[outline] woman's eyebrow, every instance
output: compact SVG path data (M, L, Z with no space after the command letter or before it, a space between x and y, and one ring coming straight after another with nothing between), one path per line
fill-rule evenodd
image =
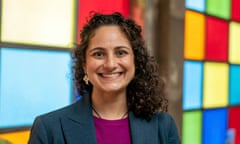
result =
M102 47L98 46L100 47L95 47L89 50L88 53L91 53L95 51L104 51L107 49ZM131 47L123 45L120 45L113 48L115 50L124 49L131 50Z
M122 45L118 46L117 46L113 49L122 49L120 48L132 49L130 47Z
M98 51L96 50L101 50L102 51L106 49L101 47L100 47L97 47L90 49L89 52Z

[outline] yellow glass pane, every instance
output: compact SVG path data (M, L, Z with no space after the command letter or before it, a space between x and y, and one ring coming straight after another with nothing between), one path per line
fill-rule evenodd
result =
M210 62L206 62L204 65L204 84L203 89L204 87L203 94L203 107L206 108L223 107L227 106L228 102L228 77L229 73L228 64L224 63L218 63Z
M229 62L232 63L236 64L240 64L240 39L239 41L240 35L240 23L235 22L231 22L230 24L229 39Z
M30 131L18 131L20 132L16 132L6 133L0 134L0 139L3 139L8 141L12 143L10 144L27 144L30 134Z
M29 0L2 0L2 13L1 38L3 42L17 43L30 44L51 46L64 47L72 47L74 43L74 35L75 15L74 17L75 11L75 0Z
M185 13L185 26L184 49L184 57L185 59L202 60L204 59L204 55L205 39L205 17L203 14L187 10Z

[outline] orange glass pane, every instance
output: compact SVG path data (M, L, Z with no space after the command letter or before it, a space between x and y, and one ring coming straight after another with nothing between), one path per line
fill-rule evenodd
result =
M185 13L185 32L184 43L185 41L184 50L184 57L185 59L196 60L202 60L204 59L204 55L205 37L205 18L203 14L187 10Z
M28 131L25 131L13 132L0 134L0 139L2 139L12 143L13 144L27 144L29 138L30 132L31 131L26 130Z

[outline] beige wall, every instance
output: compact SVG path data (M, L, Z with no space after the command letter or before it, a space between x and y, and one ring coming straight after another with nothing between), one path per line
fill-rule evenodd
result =
M184 0L154 0L148 1L146 0L145 3L145 37L147 46L156 58L160 66L160 73L164 78L166 82L166 90L167 96L169 100L169 112L174 118L176 122L177 126L179 130L179 134L181 135L182 115L182 74L183 52L183 40L184 36L183 32L184 24Z

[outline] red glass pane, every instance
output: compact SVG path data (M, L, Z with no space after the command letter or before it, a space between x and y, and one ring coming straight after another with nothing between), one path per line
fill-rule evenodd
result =
M229 28L228 30L229 25L227 21L213 17L207 16L206 21L206 60L211 61L227 61L228 59L228 34Z
M232 0L232 13L231 18L236 21L240 21L240 0Z
M99 12L107 14L107 13L118 12L122 13L125 17L128 17L130 12L130 0L93 0L79 0L78 20L78 28L77 37L77 41L80 42L79 33L86 21L89 17L92 11L93 12Z
M233 128L235 131L235 140L234 144L240 144L240 108L239 106L237 107L233 107L229 109L229 128Z

